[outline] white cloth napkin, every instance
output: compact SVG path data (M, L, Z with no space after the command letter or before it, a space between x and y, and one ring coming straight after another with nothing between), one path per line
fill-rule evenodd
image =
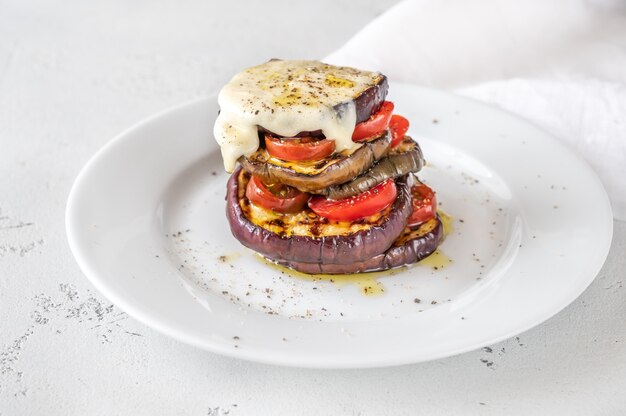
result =
M513 0L408 0L400 3L370 23L341 48L326 58L325 62L379 70L394 80L454 90L458 93L498 105L535 123L576 150L596 170L608 193L616 219L626 220L626 1L540 0L523 1Z

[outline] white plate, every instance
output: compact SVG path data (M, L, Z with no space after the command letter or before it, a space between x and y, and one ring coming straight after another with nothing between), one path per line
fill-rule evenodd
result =
M69 197L66 219L69 244L81 268L94 285L115 304L140 321L179 340L224 355L268 363L307 367L344 368L388 366L435 359L475 349L518 334L544 321L573 301L591 282L606 259L612 236L612 217L608 199L595 173L572 152L539 129L506 113L448 93L393 83L390 96L399 112L411 119L411 134L419 140L429 164L419 175L436 189L442 209L454 218L454 229L440 248L453 262L442 268L421 264L371 279L368 284L382 285L386 291L381 296L362 295L363 282L312 281L295 277L263 262L231 236L224 213L224 197L227 177L211 129L218 110L214 98L195 101L150 118L121 134L91 160L78 177Z

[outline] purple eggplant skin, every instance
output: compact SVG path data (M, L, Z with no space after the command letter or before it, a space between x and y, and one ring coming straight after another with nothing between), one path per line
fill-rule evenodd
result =
M299 173L290 168L274 165L267 162L267 154L258 152L249 158L242 156L238 159L245 170L269 183L282 183L296 188L303 192L311 192L349 181L365 172L377 161L382 158L388 153L391 140L391 133L387 130L377 138L365 143L349 156L343 156L341 160L328 166L322 172L312 175Z
M380 74L375 85L365 90L353 100L356 108L356 122L359 123L368 120L371 116L379 110L387 95L388 91L388 81L386 76ZM335 106L335 108L339 114L343 110L340 108L342 104Z
M227 184L226 213L233 236L245 246L267 257L280 262L328 263L337 264L351 264L364 261L383 253L390 247L405 228L412 209L410 191L406 176L397 180L397 197L386 220L380 225L345 236L325 236L319 237L297 236L281 236L257 225L248 220L242 211L239 201L243 194L239 189L239 176L242 169L238 168L231 176Z
M312 274L347 274L382 271L415 263L430 255L437 249L443 238L443 226L438 216L434 227L428 229L417 233L418 235L408 240L402 244L393 246L385 252L369 259L348 264L318 263L277 260L276 258L265 257L270 261L303 273Z

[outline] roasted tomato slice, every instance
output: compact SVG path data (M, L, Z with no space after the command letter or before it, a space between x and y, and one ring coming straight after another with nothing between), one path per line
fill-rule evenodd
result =
M437 206L436 196L433 190L423 183L419 183L411 188L412 203L413 211L410 217L409 216L408 226L414 226L434 218L436 214Z
M395 114L391 116L389 127L391 134L392 139L391 144L391 148L395 147L402 141L408 130L409 126L409 121L405 117Z
M332 154L335 150L335 141L328 139L319 139L308 137L282 139L274 137L270 135L265 135L265 142L266 148L270 155L276 158L289 161L311 161L320 160Z
M356 125L353 133L352 140L358 142L373 136L385 130L389 124L394 108L394 104L389 101L384 101L380 109L367 120Z
M300 191L294 188L280 184L265 185L257 176L251 176L246 188L246 196L253 204L281 213L293 213L301 211L304 207L309 198L309 194Z
M381 211L389 206L395 201L397 194L396 184L392 179L388 179L367 191L355 196L339 200L333 200L327 199L321 196L313 196L309 201L309 207L318 215L332 220L341 221L350 221L369 216Z

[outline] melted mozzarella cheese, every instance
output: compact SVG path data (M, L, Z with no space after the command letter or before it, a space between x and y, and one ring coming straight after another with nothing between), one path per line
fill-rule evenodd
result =
M258 66L249 68L234 76L230 82L223 87L218 96L220 112L214 127L214 135L221 148L226 170L232 173L240 156L249 156L259 148L258 125L282 137L294 136L301 132L321 130L326 137L334 139L337 151L352 151L361 146L351 140L356 122L356 108L353 100L362 92L375 84L380 74L347 67L334 66L315 61L293 61L273 60Z

